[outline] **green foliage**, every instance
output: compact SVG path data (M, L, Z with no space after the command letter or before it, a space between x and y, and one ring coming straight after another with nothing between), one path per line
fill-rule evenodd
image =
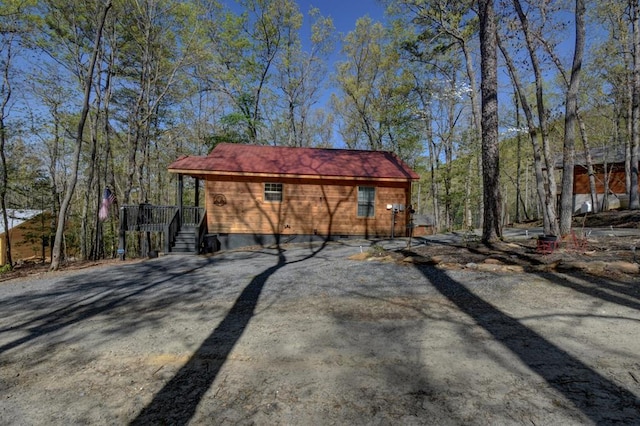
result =
M365 148L375 150L387 150L397 153L402 159L412 159L421 151L420 143L421 139L419 125L414 115L416 108L412 97L415 81L411 72L407 69L403 69L400 59L399 40L394 32L387 29L380 23L365 17L356 21L356 29L345 36L343 40L343 53L347 59L338 64L336 80L343 95L332 97L332 104L337 113L342 117L341 135L346 145L351 148Z
M383 246L382 246L378 244L373 244L368 250L368 254L371 256L382 256L386 251Z
M210 135L205 137L205 142L209 151L213 150L218 143L249 143L246 131L246 116L240 113L225 114L221 119L221 128L220 132Z
M183 154L205 154L219 142L288 144L298 146L333 146L334 130L338 130L341 146L394 151L421 174L422 205L429 214L436 209L455 227L463 226L470 211L479 222L482 205L482 177L478 164L480 148L472 114L470 72L479 70L478 19L471 0L457 1L407 0L387 2L394 11L385 24L364 17L340 41L343 47L335 69L332 65L339 34L321 8L301 11L294 0L241 0L235 8L216 0L114 0L100 49L89 119L84 135L77 195L72 199L67 244L102 244L110 254L117 236L117 216L96 226L95 217L105 185L116 191L120 203L146 201L175 204L174 177L166 173L167 165ZM6 1L0 5L0 31L7 41L20 28L20 46L27 50L12 81L25 80L9 111L25 119L6 123L9 206L39 208L43 204L55 211L69 179L74 134L77 127L87 65L93 45L97 15L103 1ZM598 28L591 46L580 104L592 145L623 144L629 136L630 27L624 4L608 1L591 5L592 21ZM528 178L528 209L535 210L531 143L525 133L518 154L514 137L505 136L500 145L501 179L505 203L511 217L514 213L516 180ZM559 153L563 134L562 122L563 80L555 74L552 59L538 46L547 77L543 84L550 122L550 141L553 153ZM533 78L521 32L510 2L499 3L500 32L517 63L525 83ZM556 13L562 2L527 3L539 42L557 43L567 34ZM503 128L515 127L514 106L501 99ZM319 105L325 87L334 89L331 105ZM536 116L534 85L524 87ZM95 239L99 225L104 240ZM311 32L301 31L308 19ZM37 55L37 62L29 63L30 55ZM47 182L35 189L32 182ZM88 227L84 234L79 230L83 223ZM523 167L518 178L517 160ZM504 92L513 92L505 83Z

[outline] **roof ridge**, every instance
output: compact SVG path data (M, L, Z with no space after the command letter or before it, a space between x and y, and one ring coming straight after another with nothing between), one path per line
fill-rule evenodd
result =
M343 178L416 180L420 177L395 153L388 151L356 150L350 149L279 146L246 144L220 143L206 156L179 158L168 167L172 173L230 174L286 176L332 177Z
M300 147L296 146L274 145L249 144L243 143L237 143L223 142L216 145L216 147L221 145L225 145L236 146L273 148L276 149L292 149L299 150L303 149L318 150L337 151L346 152L374 152L387 153L392 154L397 156L397 154L392 151L386 150L374 150L351 148L322 147ZM215 146L214 148L211 152L215 151Z

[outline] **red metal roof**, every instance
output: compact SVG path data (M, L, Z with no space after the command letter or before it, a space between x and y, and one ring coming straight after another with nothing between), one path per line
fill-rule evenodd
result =
M181 157L169 166L169 172L199 175L205 174L282 175L308 177L365 178L384 179L418 180L419 176L393 153L381 151L350 150L265 146L221 143L217 145L207 157L191 156Z

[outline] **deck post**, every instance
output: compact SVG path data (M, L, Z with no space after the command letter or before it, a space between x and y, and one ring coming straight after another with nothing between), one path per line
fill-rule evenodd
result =
M125 260L126 246L126 237L125 233L127 225L127 217L125 208L124 206L120 208L120 214L119 237L119 243L117 251L120 260Z
M144 230L141 236L140 245L140 253L141 257L147 257L151 249L151 242L150 235L149 226L151 222L153 206L145 202L146 203L140 203L138 207L138 215L137 222L139 227Z
M184 176L182 173L178 174L178 186L177 190L178 206L180 221L182 221L183 215L183 184Z
M194 205L195 207L199 207L200 206L199 201L200 180L199 178L195 178L195 194Z

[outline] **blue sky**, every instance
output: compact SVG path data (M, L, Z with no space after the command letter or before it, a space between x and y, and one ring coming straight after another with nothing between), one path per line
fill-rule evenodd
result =
M323 16L329 16L333 19L334 25L339 32L346 33L355 28L355 23L357 19L366 15L370 16L373 20L383 20L384 7L379 1L375 0L317 0L313 1L303 0L298 0L298 4L301 12L306 14L312 6L318 8L321 12Z
M355 29L356 22L360 17L368 16L374 20L383 21L385 6L378 0L297 0L300 11L304 14L305 18L303 25L302 38L308 40L310 30L307 15L311 7L315 7L319 9L322 16L331 17L336 31L341 35L345 35L349 32ZM328 66L328 71L329 75L333 74L335 62L341 60L340 54L341 46L337 43L334 53L330 59ZM327 107L331 94L335 89L328 88L322 93L317 106ZM334 131L334 138L333 142L336 147L341 147L340 137Z

